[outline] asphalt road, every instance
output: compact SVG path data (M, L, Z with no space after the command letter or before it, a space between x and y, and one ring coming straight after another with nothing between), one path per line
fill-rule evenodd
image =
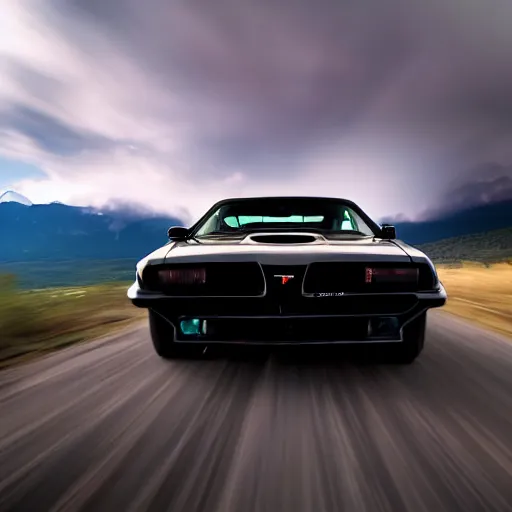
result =
M412 366L402 367L361 362L347 354L268 354L230 353L199 361L166 362L154 355L145 326L112 339L74 347L28 365L0 373L0 511L107 511L310 512L366 511L419 512L483 512L512 510L512 341L474 328L443 313L430 313L426 350Z

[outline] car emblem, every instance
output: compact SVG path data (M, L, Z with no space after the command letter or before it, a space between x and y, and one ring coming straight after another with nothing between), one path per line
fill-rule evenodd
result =
M292 279L294 278L294 275L274 275L274 277L279 278L281 278L281 284L284 285Z

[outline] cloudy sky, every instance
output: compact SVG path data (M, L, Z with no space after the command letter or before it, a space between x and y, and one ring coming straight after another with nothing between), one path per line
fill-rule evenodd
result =
M277 0L19 0L1 5L0 24L0 189L14 188L37 202L58 200L72 204L138 203L169 213L188 211L195 218L215 200L233 196L314 194L352 198L374 216L403 214L415 218L458 206L512 197L512 2L508 0Z

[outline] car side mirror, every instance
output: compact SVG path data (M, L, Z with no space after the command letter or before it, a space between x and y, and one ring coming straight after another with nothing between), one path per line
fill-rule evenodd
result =
M181 240L185 239L188 235L189 233L189 229L185 227L178 226L174 226L169 228L168 233L168 238L171 240Z
M396 239L396 231L395 226L391 225L386 224L382 225L381 230L382 238L391 240L392 239Z

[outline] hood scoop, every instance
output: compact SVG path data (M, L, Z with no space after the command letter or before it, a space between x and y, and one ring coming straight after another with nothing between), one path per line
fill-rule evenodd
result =
M323 243L325 242L324 237L318 235L310 234L280 233L268 233L264 234L256 234L247 236L246 243L271 244L300 244Z

